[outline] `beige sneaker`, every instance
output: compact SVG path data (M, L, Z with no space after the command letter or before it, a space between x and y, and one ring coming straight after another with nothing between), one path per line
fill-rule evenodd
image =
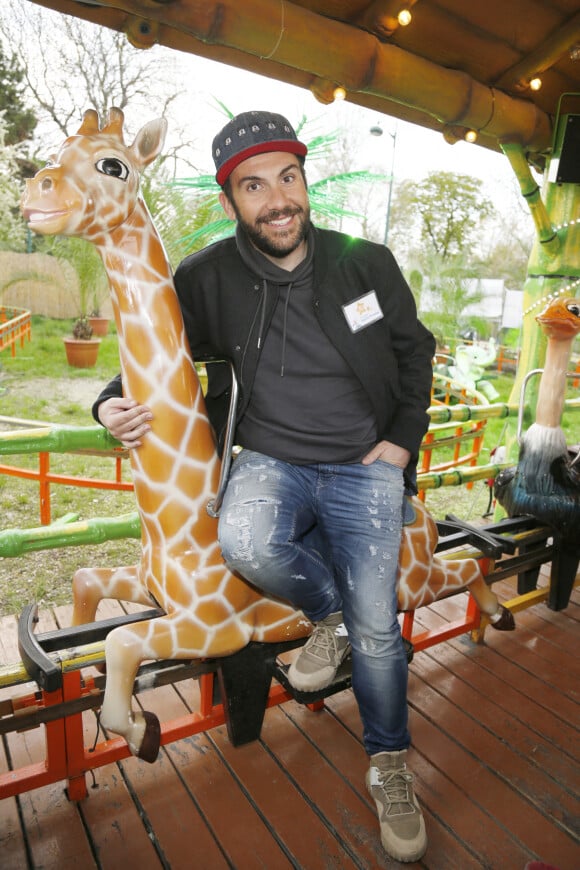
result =
M427 840L424 820L413 790L413 776L406 768L406 750L391 752L382 752L372 756L370 768L366 777L367 789L375 801L379 818L382 844L386 852L392 857L401 862L411 862L419 860L424 854L427 848Z
M307 692L320 690L328 686L332 681L341 663L351 650L341 611L328 616L316 625L310 638L302 648L300 653L288 670L288 679L292 686L298 690Z

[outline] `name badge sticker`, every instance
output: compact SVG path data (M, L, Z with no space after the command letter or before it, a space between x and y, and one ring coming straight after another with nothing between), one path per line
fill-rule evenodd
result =
M361 296L352 302L342 306L344 314L351 332L355 333L377 321L384 317L375 291L373 290Z

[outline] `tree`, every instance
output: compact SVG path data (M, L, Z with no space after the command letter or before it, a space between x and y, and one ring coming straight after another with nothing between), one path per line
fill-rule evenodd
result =
M5 144L7 133L7 125L3 117L4 113L0 111L0 247L17 251L23 251L25 246L26 229L19 210L20 192L20 182L16 146Z
M431 172L421 181L415 184L409 192L409 203L416 208L420 221L421 240L426 244L427 250L436 254L445 260L461 254L473 243L475 235L480 231L486 219L494 213L493 205L482 193L482 181L468 176L446 173Z
M215 220L217 210L216 205L221 210L217 201L211 205L195 200L175 184L170 174L167 164L156 161L141 178L141 188L143 197L152 216L163 243L171 265L175 269L181 260L190 250L187 236L198 231Z
M444 337L455 335L460 327L467 324L464 313L467 307L481 301L481 292L473 292L471 279L484 273L482 262L483 241L491 232L492 218L496 217L492 203L483 195L481 180L451 173L431 173L421 181L404 180L397 185L392 206L390 238L397 257L405 264L422 319L442 341Z
M5 125L4 144L10 146L15 145L31 138L37 123L37 120L33 111L26 107L22 93L25 72L19 62L18 56L13 52L9 55L4 45L5 37L0 20L0 110L3 114Z
M415 296L422 320L434 333L440 344L444 344L446 338L456 335L461 328L467 325L464 312L468 307L481 301L483 296L480 290L473 290L471 279L478 276L477 268L469 263L466 256L460 254L446 259L436 253L430 253L423 261L420 269L411 270L409 282Z
M507 288L514 290L521 290L526 280L529 256L534 240L534 226L530 213L521 197L521 206L518 199L516 207L497 214L494 224L486 234L479 247L481 252L478 264L480 277L502 278Z
M124 34L18 0L13 0L8 9L0 6L0 24L5 38L24 61L23 75L27 90L32 95L48 146L44 141L41 149L55 148L80 125L84 111L89 108L96 109L101 119L105 119L111 107L116 106L127 113L127 127L140 128L143 117L170 114L170 107L179 94L172 81L169 59L158 45L146 51L133 48ZM189 145L177 122L172 127L174 140L180 144L166 149L163 159L169 160Z

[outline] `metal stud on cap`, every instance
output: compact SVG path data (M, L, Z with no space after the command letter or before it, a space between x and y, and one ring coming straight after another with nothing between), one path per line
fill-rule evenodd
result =
M246 159L256 154L274 151L281 151L295 154L304 159L308 147L299 141L292 126L286 118L276 113L261 111L252 111L240 114L229 121L213 140L212 153L216 169L216 180L221 187L235 168Z

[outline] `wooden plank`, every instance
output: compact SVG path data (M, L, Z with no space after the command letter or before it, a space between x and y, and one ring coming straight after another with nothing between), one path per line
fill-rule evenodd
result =
M200 755L197 740L178 741L161 750L156 762L148 764L133 757L122 761L120 765L128 781L141 813L146 819L157 847L169 867L195 866L197 862L218 870L229 866L219 839L212 830L201 807L197 794L197 787L208 788L213 792L212 798L219 808L218 812L225 815L225 826L231 825L231 818L246 829L249 821L243 818L229 782L213 788L207 770L198 769L197 765ZM159 716L161 720L181 717L188 712L185 704L173 687L167 686L139 695L140 706ZM191 782L183 769L190 765L196 768ZM242 842L245 837L238 832Z
M58 869L73 864L77 859L83 868L95 866L91 851L76 806L68 801L65 792L65 784L60 782L25 793L18 798L33 866ZM22 734L10 733L7 738L13 769L17 770L35 762L43 761L46 756L45 731L42 726ZM17 656L17 634L12 632L5 640L6 649L13 661ZM43 611L40 622L43 631L55 629L56 625L50 611Z
M445 698L441 696L427 708L432 721L428 724L424 718L425 698L417 694L413 676L410 684L412 745L408 764L413 772L426 777L426 782L417 781L417 793L426 813L431 812L477 854L482 866L522 866L531 857L554 854L562 861L570 856L569 849L577 851L579 844L559 829L554 829L553 819L563 818L559 806L560 794L556 783L544 778L550 787L555 806L546 798L541 810L532 806L526 799L517 795L511 782L501 782L507 776L502 769L496 778L495 770L496 758L503 758L512 751L504 748L500 739L495 743L470 720L467 730L468 735L475 732L482 745L472 738L465 749L457 743L455 720L463 714L455 708L445 716ZM326 700L328 704L349 727L356 727L358 718L351 708L345 707L346 692ZM526 775L530 773L530 789L542 790L537 781L537 772L524 765ZM453 817L453 808L457 814L465 816L474 829L458 826ZM513 819L518 836L505 835L505 818ZM441 782L437 768L453 783ZM495 803L506 811L504 815L495 813ZM504 740L509 738L509 722L504 729ZM483 800L474 794L474 783L483 796ZM489 795L494 795L494 803L488 807ZM486 761L481 763L476 760L486 754ZM522 786L523 792L528 787L526 779ZM566 795L564 801L570 803L571 795ZM493 840L492 848L488 843L488 838ZM565 822L571 822L569 814Z
M528 696L536 699L538 704L550 711L555 711L560 719L571 727L576 729L578 722L578 705L566 691L561 689L557 682L561 672L550 671L546 668L541 668L541 675L535 674L533 664L528 655L523 666L519 664L512 645L498 631L485 647L474 645L471 651L472 658L489 671L497 674L505 681L516 687L520 687Z
M422 757L428 755L440 768L453 786L450 792L440 792L432 809L445 819L477 853L484 867L522 867L530 858L541 857L559 867L573 867L578 855L578 841L554 825L547 806L543 812L514 791L510 777L515 778L517 771L504 772L503 767L487 754L487 747L480 748L481 758L474 756L468 741L466 748L439 728L439 722L432 722L417 713L412 718L412 730L414 745ZM507 750L500 755L503 762L508 754ZM522 781L526 774L522 765ZM422 776L420 766L416 772ZM552 809L558 811L557 802Z
M159 761L150 766L133 758L95 770L96 788L89 788L89 798L76 805L65 800L64 784L55 784L0 803L2 829L16 850L14 870L31 867L98 866L108 869L139 862L146 869L162 866L236 867L245 870L261 867L339 867L343 870L399 866L381 853L374 807L363 786L367 760L362 746L360 718L351 690L327 700L326 710L316 713L292 702L267 712L261 741L237 748L230 746L224 727L162 748ZM528 860L541 859L564 870L577 868L578 839L566 833L579 816L576 795L580 755L574 702L569 693L571 668L562 667L578 639L579 593L576 589L566 611L552 612L542 603L518 614L520 636L487 631L485 645L476 647L466 635L417 654L410 670L410 720L413 742L408 755L428 828L429 849L421 865L432 870L474 870L483 866L523 868ZM198 681L190 680L139 695L139 702L166 720L183 714L184 704L198 709ZM442 625L463 613L464 603L450 600L416 612L418 629ZM43 728L11 737L16 759L43 758ZM22 803L24 823L30 828L31 864L23 863L25 839L14 825L17 802ZM0 633L3 655L15 652L15 620L11 633ZM84 715L87 745L94 736L94 719L90 713ZM70 624L70 606L55 609L58 624ZM43 614L41 631L55 626L51 614ZM116 602L105 603L103 614L122 610ZM37 827L39 817L49 823Z
M139 808L135 802L117 763L104 766L95 771L95 783L89 790L89 797L78 804L89 839L98 861L98 866L104 868L142 867L148 870L164 866L160 857L150 836L146 819L141 818Z
M365 832L376 849L377 858L361 865L370 868L377 866L394 866L394 862L387 858L380 845L378 822L374 805L367 794L363 779L369 762L362 746L344 726L359 725L358 709L352 692L344 692L333 701L340 699L340 703L333 703L333 709L314 713L306 708L293 704L284 705L280 712L294 720L316 746L339 770L341 776L349 788L355 789L368 804L369 812L369 828ZM439 823L427 807L422 806L429 835L428 855L421 861L422 865L434 868L465 870L480 870L481 865L465 846L455 836L449 828ZM350 821L345 817L343 824L347 830L347 834L337 825L337 835L344 837L349 835ZM414 751L411 747L409 766L413 769ZM421 783L416 781L416 789L421 800ZM348 717L344 717L345 710L348 710Z
M212 861L216 857L215 867L220 868L219 851L199 820L181 780L166 753L163 749L158 759L153 765L131 757L118 763L107 765L94 771L98 789L89 791L89 800L83 802L85 820L95 848L103 867L133 866L140 863L147 869L159 866L179 866L186 854L191 854L192 844L197 842ZM180 716L186 711L182 701L174 708L170 702L178 695L171 685L139 696L147 709L159 712L161 720L170 718L170 710ZM104 619L127 612L126 606L114 600L104 600L99 606L97 618ZM59 618L70 625L70 613L59 611ZM134 699L134 708L138 709L138 701Z
M358 709L352 691L340 694L340 705L334 704L332 709L314 712L301 705L290 703L279 709L283 714L292 719L308 738L340 771L342 777L349 787L358 791L368 802L371 813L371 835L384 862L385 857L380 846L378 824L374 804L368 796L364 782L368 761L362 745L345 726L343 719L345 709L349 710L348 724L359 723ZM423 807L429 840L428 852L423 862L425 866L447 870L481 870L481 864L457 838L447 826L441 824L427 807ZM413 770L414 750L411 746L409 766ZM421 800L421 784L416 782L418 796ZM378 866L370 862L369 867Z
M572 650L578 638L578 623L567 610L565 614L567 620L562 620L562 612L559 612L558 616L547 608L532 608L526 614L526 630L533 634L533 637L538 639L535 644L541 653L545 642L550 651L554 648L559 651L560 655L566 655L568 664L573 668L576 673L580 673L580 664L575 657L568 656L568 652Z
M425 721L411 706L410 713L410 727L412 742L408 755L408 765L415 777L415 790L425 816L429 846L424 861L427 867L439 870L447 870L447 852L441 852L441 831L448 831L447 844L455 855L454 862L460 867L461 853L466 852L468 856L466 867L520 867L522 853L512 843L502 826L498 825L477 805L470 800L470 792L458 787L454 778L447 769L443 752L438 750L435 739L426 739L418 725ZM358 725L358 713L348 701L346 692L327 699L334 713L350 727ZM462 761L468 764L472 761L469 756L459 752ZM435 737L439 733L434 725Z
M513 749L510 735L507 741L497 737L479 723L479 713L493 717L493 703L486 704L486 699L480 698L479 705L471 707L472 715L464 711L469 709L469 694L461 687L460 699L461 707L457 706L449 696L452 678L446 678L440 686L436 679L441 675L433 667L429 669L433 683L426 683L413 676L410 682L410 693L413 698L413 703L423 716L437 723L437 728L459 748L476 757L484 769L478 772L478 802L499 821L507 810L517 819L527 817L527 823L520 830L517 821L511 826L512 832L523 841L543 846L542 837L550 838L565 851L580 816L580 801L551 776L552 772L530 762L526 756ZM551 815L562 830L560 835L556 835L553 824L545 820L544 815ZM508 733L509 720L504 721L504 733Z
M513 686L524 684L527 696L535 698L547 710L557 710L561 720L576 729L578 720L578 709L575 701L553 685L554 674L546 668L542 668L544 680L511 660L514 646L510 639L513 633L495 632L490 628L486 632L486 641L484 645L473 644L467 635L448 641L454 648L459 649L459 645L470 652L472 658L493 674ZM417 615L418 625L428 629L440 626L442 617L432 607L421 609ZM517 615L525 621L529 611L525 611ZM540 609L545 605L534 605Z
M493 649L504 656L507 656L512 664L533 675L536 679L554 687L559 692L571 700L580 700L579 687L580 685L576 677L567 666L565 657L561 656L557 662L550 661L538 653L532 648L528 648L507 638L505 634L495 632L495 637L488 639L488 644L493 644ZM577 721L574 714L572 705L571 710L571 721ZM580 630L577 637L580 641Z
M550 694L554 704L544 703L543 695L544 685L533 676L512 666L509 657L505 660L491 645L495 635L491 635L490 643L483 646L474 644L466 637L458 638L416 655L428 655L437 660L445 661L449 669L461 668L465 658L477 668L477 675L469 678L484 695L494 697L501 708L509 713L512 707L512 715L521 721L531 723L540 736L553 743L564 755L568 755L576 761L580 760L580 747L577 724L561 717L556 699L558 693L552 690ZM433 627L433 618L440 620L432 614L425 613L422 617L425 628ZM464 659L452 658L457 651Z
M509 744L537 765L550 769L555 778L571 788L580 781L580 766L578 761L563 748L561 737L569 749L578 751L578 737L577 730L565 725L553 711L545 710L516 686L507 686L497 675L489 673L461 651L447 644L437 647L436 651L426 651L424 655L418 654L413 663L414 672L420 675L427 674L432 685L432 668L446 668L451 680L440 677L436 685L440 691L445 687L450 700L457 696L456 703L476 717L500 739L505 740L509 734Z
M0 619L0 661L4 664L12 664L20 661L20 657L18 649L18 641L17 618L14 616L8 616ZM10 687L0 689L0 699L11 698L16 694L27 694L36 689L36 684L32 682L19 683L14 689Z
M285 776L283 771L261 742L233 748L228 740L226 731L223 727L212 730L210 737L241 789L251 796L253 805L294 866L309 870L317 870L321 867L336 866L348 870L357 866L352 857L335 838L292 781ZM298 739L297 752L302 750L302 741L292 735L289 740Z
M522 868L532 855L522 846L514 842L503 824L497 824L474 800L474 792L478 786L476 765L470 765L471 758L457 751L451 742L448 756L436 741L430 742L439 733L436 728L429 729L429 723L413 715L411 719L415 753L410 766L417 778L421 803L437 820L439 824L453 832L469 851L479 867L498 868ZM466 791L457 781L453 768L448 762L450 757L460 765L465 765L471 776L470 788ZM427 865L445 870L445 862L434 864L427 857ZM431 834L429 826L427 832L429 838ZM422 726L428 727L425 732Z
M92 854L84 829L77 805L68 801L65 789L65 783L61 782L26 792L18 797L33 867L59 870L64 867L80 866L89 868L96 866ZM14 767L17 769L44 755L44 736L42 728L19 735L10 735L10 750Z
M271 830L255 806L251 794L247 793L236 778L208 735L198 734L170 746L168 751L187 787L190 798L204 818L223 854L222 860L229 867L249 869L274 867L282 869L293 865L279 843L275 831ZM196 844L194 854L201 860ZM255 747L245 751L256 752Z
M24 832L21 826L16 797L11 797L0 801L0 848L1 864L4 870L25 870L28 862L27 857ZM10 769L2 741L0 741L0 773L5 773Z
M296 720L285 715L280 709L268 711L261 738L293 784L306 799L357 865L383 867L388 867L385 854L380 844L375 806L367 796L364 779L368 763L364 749L333 717L309 713L325 726L326 733L321 745L312 741L312 734L296 727ZM337 767L338 755L335 748L333 762L325 753L326 746L336 742L337 747L344 742L341 758L342 763ZM343 742L342 733L347 738Z
M571 649L567 648L565 635L558 631L557 627L543 620L535 614L526 613L525 621L516 615L517 627L511 638L511 643L519 646L523 652L532 653L553 673L557 670L563 671L567 680L571 682L575 691L580 679L580 662L575 656L570 655ZM580 638L580 630L577 630L578 638Z

